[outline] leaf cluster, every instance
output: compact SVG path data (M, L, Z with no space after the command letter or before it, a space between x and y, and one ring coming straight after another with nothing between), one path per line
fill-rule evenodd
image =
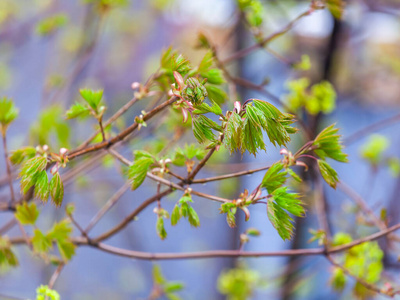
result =
M171 214L171 225L175 226L181 218L182 217L187 218L191 226L195 227L199 227L200 225L200 221L198 215L191 205L189 203L193 202L191 194L187 192L185 192L185 193L174 207L174 208Z
M176 293L184 289L184 285L182 282L176 281L168 281L164 276L159 265L154 265L153 270L153 279L154 285L156 285L162 292L168 300L180 300L181 298Z

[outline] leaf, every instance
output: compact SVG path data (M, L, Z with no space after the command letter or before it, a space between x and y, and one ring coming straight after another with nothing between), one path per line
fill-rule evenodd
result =
M268 198L267 214L269 219L276 230L283 240L288 240L292 238L293 232L294 227L292 223L293 219L288 213L289 212L296 216L303 216L304 212L304 208L301 206L301 202L298 198L297 194L287 192L287 187L282 187L277 189L272 193L272 197Z
M132 190L134 190L138 188L143 182L146 177L148 171L150 167L154 162L154 158L148 153L144 151L135 151L135 159L133 163L129 168L128 174L128 178L132 181Z
M340 292L341 291L343 290L346 284L346 278L344 273L342 269L335 267L333 270L332 276L330 282L333 289Z
M227 214L226 218L227 220L228 226L232 228L235 228L236 226L235 214L231 211L228 211Z
M201 61L198 67L198 71L199 73L206 72L212 67L214 60L213 54L212 51L207 51L205 55Z
M321 174L324 179L332 188L336 189L336 185L339 180L338 178L338 174L336 172L329 164L322 160L318 160L318 164Z
M192 112L195 114L202 114L211 112L217 115L221 115L222 113L222 111L220 107L217 103L212 100L209 101L213 104L212 105L211 107L206 103L204 102L199 105L195 105L195 110Z
M188 73L191 69L190 62L181 54L174 50L170 47L162 54L161 61L161 67L167 71L172 75L172 71L177 71L179 73L183 76Z
M0 236L0 266L4 266L2 265L14 267L18 266L18 260L14 253L11 249L11 244L8 238Z
M246 113L245 118L243 122L243 126L241 138L241 153L243 154L246 150L250 153L254 155L260 150L266 150L266 146L263 140L263 134L260 126L251 115Z
M15 216L19 221L21 224L26 225L34 225L39 215L39 212L35 203L33 202L32 201L29 205L27 202L23 202L23 204L17 205L16 208Z
M153 268L152 273L153 277L153 281L156 283L160 285L164 284L166 281L162 273L161 268L159 265L154 265Z
M159 216L157 218L156 226L156 230L159 237L163 240L167 237L167 233L164 226L164 218Z
M67 119L71 119L74 118L79 117L83 118L88 116L90 113L90 109L86 106L83 105L79 103L75 103L75 104L71 106L71 107L66 113L66 115Z
M284 167L284 165L280 162L276 162L268 169L263 178L261 185L261 187L267 189L268 193L271 194L275 190L280 187L285 183L286 179L287 171Z
M199 227L200 225L200 221L198 216L196 212L193 208L194 207L188 206L188 220L191 226L195 227Z
M192 124L193 132L195 137L198 141L199 143L203 143L207 141L214 141L215 139L214 133L212 131L211 126L218 126L216 123L204 116L200 115L198 116L193 116L192 120Z
M53 202L56 206L60 206L62 202L64 195L64 190L63 183L61 179L60 175L58 172L54 174L50 182L50 192L51 198Z
M307 55L303 54L301 57L301 61L294 64L293 67L293 68L297 70L306 71L310 69L311 67L311 61L309 55Z
M236 112L232 112L227 122L224 133L224 138L223 143L228 150L232 153L238 149L242 149L242 131L243 123L241 117Z
M175 205L173 210L171 214L171 225L174 226L177 224L181 217L180 210L179 206L177 205Z
M17 164L21 164L24 160L33 158L34 157L36 153L36 149L33 147L24 147L22 148L21 148L12 152L11 156L9 157L12 164L16 165Z
M68 19L67 15L63 14L55 14L55 15L45 18L39 21L35 29L38 35L45 36L50 34L54 32L58 29L62 27L68 22Z
M219 85L225 82L223 75L223 71L217 68L213 68L205 72L200 72L200 75L204 78L206 78L208 83L213 84Z
M341 19L343 14L345 3L345 1L343 0L326 0L326 4L328 9L331 13L336 19Z
M41 174L42 171L44 171L47 165L47 158L43 157L34 157L26 162L23 166L20 172L21 182L20 181L21 189L24 195L33 185L34 185Z
M81 88L80 93L82 97L89 105L93 110L97 112L98 111L98 107L103 96L103 90L94 91L89 89L82 89Z
M0 130L3 136L4 135L5 135L6 130L11 123L17 118L18 114L18 110L11 99L4 97L0 100Z
M302 182L302 180L300 176L291 169L290 168L286 168L286 170L291 177L295 180L299 182Z
M335 124L333 124L326 128L318 134L314 141L312 145L316 147L314 151L320 158L324 159L328 157L341 162L348 162L347 154L343 153L343 146L340 140L341 135L338 135L337 133L339 129L334 128Z
M39 198L43 201L47 201L47 199L49 196L49 182L47 172L44 170L39 172L38 173L35 180L35 187L34 192L35 196Z
M47 253L52 247L52 242L50 238L42 233L39 229L35 229L34 231L34 235L32 238L32 245L35 252L40 253Z
M75 254L75 251L76 245L71 242L72 241L65 240L63 241L57 241L57 246L60 253L65 262L66 261L70 260Z
M369 138L366 143L362 146L361 151L361 156L371 164L375 166L376 166L382 161L384 152L387 150L390 144L389 140L384 136L378 134L374 134L369 137Z
M48 238L53 239L59 242L64 242L68 240L73 230L73 229L69 220L66 219L54 224L50 231L47 232L47 234Z
M184 287L185 285L181 282L176 281L172 281L167 283L166 283L164 287L164 291L167 293L171 293L181 291Z
M51 289L46 285L42 285L36 289L36 295L37 293L36 300L48 300L46 299L53 300L60 300L60 296L59 295L56 291Z

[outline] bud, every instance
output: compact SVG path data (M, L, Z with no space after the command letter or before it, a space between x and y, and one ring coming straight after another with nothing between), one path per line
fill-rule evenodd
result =
M140 88L140 83L138 82L134 82L131 84L131 88L134 90Z
M283 148L280 150L280 155L288 155L288 153L287 149Z
M235 101L234 106L237 113L239 114L241 110L241 103L239 101Z
M42 149L43 149L44 152L47 152L49 149L48 145L43 145Z
M68 149L64 148L60 148L59 152L61 156L64 156L68 151Z
M184 81L183 78L179 72L175 71L174 70L173 74L176 81L178 85L180 91L181 90L182 90L185 84L184 85Z

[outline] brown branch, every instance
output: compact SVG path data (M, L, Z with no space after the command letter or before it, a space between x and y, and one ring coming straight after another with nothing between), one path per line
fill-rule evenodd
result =
M53 289L55 283L59 276L65 265L64 264L60 264L52 275L49 281L48 287L51 289Z

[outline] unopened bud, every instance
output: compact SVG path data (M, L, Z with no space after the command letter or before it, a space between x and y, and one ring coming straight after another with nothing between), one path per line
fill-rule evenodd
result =
M60 152L59 150L61 156L64 156L68 151L68 149L64 148L60 148Z
M140 83L138 82L134 82L131 84L131 88L135 90L136 89L140 88Z

